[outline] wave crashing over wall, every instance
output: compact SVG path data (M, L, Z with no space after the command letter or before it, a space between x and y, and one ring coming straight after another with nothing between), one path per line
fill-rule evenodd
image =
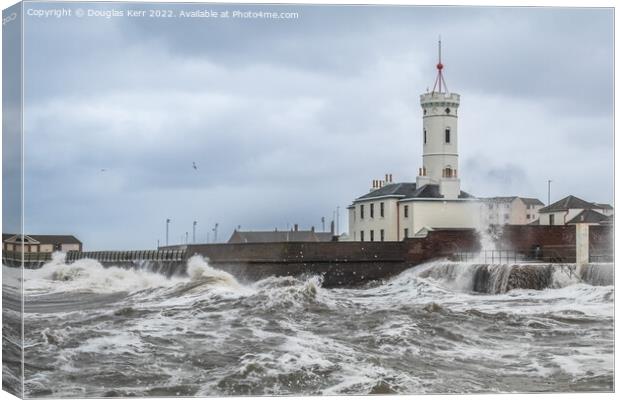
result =
M579 267L574 264L491 264L439 261L422 265L417 272L417 276L421 278L429 278L439 281L456 290L493 294L504 293L514 289L529 289L540 290L548 288L560 288L574 284L583 283L595 286L606 286L614 284L612 263L589 264Z

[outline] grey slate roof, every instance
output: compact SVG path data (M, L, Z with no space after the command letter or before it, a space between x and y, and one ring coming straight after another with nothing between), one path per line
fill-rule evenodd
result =
M486 202L503 203L510 203L519 197L526 205L545 205L538 199L534 198L530 198L515 196L499 196L495 197L483 198L482 200Z
M527 205L544 205L544 203L538 199L536 198L529 198L521 197L521 200Z
M581 212L565 224L586 223L599 223L603 221L607 221L608 217L596 211L587 209Z
M420 198L435 198L439 199L443 198L439 190L439 185L435 184L428 184L417 188L415 183L403 182L405 183L395 183L386 185L383 187L372 191L356 199L354 202L356 202L381 197L392 197L404 200ZM466 192L461 191L458 198L463 199L475 197Z
M538 212L547 212L562 211L570 209L585 209L602 208L597 206L593 203L588 202L579 198L575 196L570 195L546 207L541 208Z
M262 243L285 242L317 242L332 241L332 234L329 232L297 231L235 231L231 236L228 243Z
M495 196L497 197L482 198L483 201L488 202L507 203L509 203L513 201L518 197L516 196Z
M596 203L591 203L593 204L597 207L594 208L600 209L613 210L613 208L610 204Z
M27 236L33 239L42 244L82 244L82 242L72 235L30 235L26 234L25 236ZM3 241L4 241L16 235L14 234L3 234L2 237Z
M315 234L319 240L317 240L323 242L332 241L334 234L330 232L315 232Z
M386 185L378 189L372 191L356 199L357 200L363 200L372 198L388 196L395 197L405 197L415 192L416 188L416 183L406 183L395 183Z

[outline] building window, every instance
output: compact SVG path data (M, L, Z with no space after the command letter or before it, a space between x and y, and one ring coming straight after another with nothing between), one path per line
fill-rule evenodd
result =
M405 205L404 208L404 217L407 218L409 217L409 209L408 205Z
M371 203L370 206L370 218L374 218L374 203Z
M427 136L426 131L424 128L423 134L424 140L424 144L428 143L427 142Z
M364 219L364 205L362 205L364 204L360 205L360 219Z
M383 217L384 217L384 204L382 201L380 204L380 216Z
M384 229L381 229L380 232L380 241L383 242L385 240Z
M549 225L554 225L555 223L554 219L555 215L554 214L550 214L552 215L549 215Z
M532 218L531 217L530 214L527 214L526 217L528 219Z
M451 142L450 129L451 128L446 128L445 133L445 143L448 144Z
M409 232L408 228L405 228L404 231L404 237L405 239L409 237Z
M362 231L364 230L360 231L360 241L363 242L364 240L364 231Z
M507 220L509 219L509 214L504 214L504 219Z
M370 231L370 240L371 242L374 241L374 230L370 230L369 233Z

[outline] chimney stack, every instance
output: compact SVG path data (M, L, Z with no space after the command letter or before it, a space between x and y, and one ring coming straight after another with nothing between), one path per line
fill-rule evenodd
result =
M298 224L294 224L294 231L297 232L298 230Z

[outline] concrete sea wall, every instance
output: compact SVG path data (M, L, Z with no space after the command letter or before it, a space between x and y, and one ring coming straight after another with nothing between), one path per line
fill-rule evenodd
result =
M358 285L371 281L380 281L392 277L409 268L434 259L446 258L462 252L476 252L480 250L480 235L472 229L444 229L431 231L424 238L412 238L397 242L304 242L205 244L165 247L158 250L130 251L67 252L66 262L71 263L84 258L95 259L104 265L146 269L169 276L186 273L187 259L194 255L200 255L208 259L210 266L232 273L239 280L252 281L271 276L290 276L308 274L322 274L325 287ZM575 226L532 226L510 225L495 228L494 235L497 248L510 249L527 257L536 255L541 261L564 263L575 262ZM591 226L589 232L591 261L608 261L613 255L612 227L602 226ZM41 266L49 258L39 255L35 257L26 254L26 266L33 268ZM7 265L21 266L19 256L11 260L3 255L3 262Z

